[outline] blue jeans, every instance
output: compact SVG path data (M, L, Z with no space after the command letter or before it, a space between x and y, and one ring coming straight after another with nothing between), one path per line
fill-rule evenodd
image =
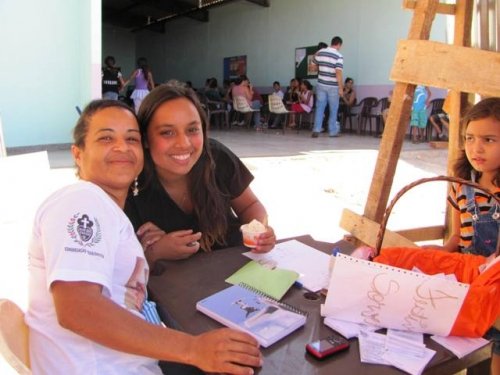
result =
M260 126L260 110L262 106L259 100L254 100L253 102L252 100L251 107L253 109L258 109L258 111L253 112L253 116L254 124L255 127Z
M314 125L313 132L321 132L325 108L328 102L330 113L328 123L328 129L329 135L337 135L340 129L337 125L337 115L339 104L339 90L338 86L329 86L318 84L316 88L316 108Z

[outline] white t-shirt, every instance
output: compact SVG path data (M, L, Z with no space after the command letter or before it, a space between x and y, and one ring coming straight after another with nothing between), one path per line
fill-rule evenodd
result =
M29 305L25 320L30 328L30 356L33 374L121 374L162 374L157 360L116 351L98 344L62 327L58 323L50 287L55 280L93 282L103 286L103 294L122 307L141 317L140 310L145 297L149 270L141 246L127 217L116 203L99 187L89 182L79 182L53 193L40 207L35 218L29 253Z

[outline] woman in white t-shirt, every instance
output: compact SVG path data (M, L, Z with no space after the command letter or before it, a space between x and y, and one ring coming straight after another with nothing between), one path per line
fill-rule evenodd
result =
M138 192L134 181L143 168L143 153L137 120L133 110L119 101L99 100L90 103L83 112L74 130L74 143L72 151L81 181L61 189L48 197L36 213L29 253L30 262L29 307L25 319L30 328L30 357L33 374L162 374L157 360L162 360L188 364L209 372L252 373L252 366L260 366L262 360L256 340L243 333L227 329L216 330L195 337L165 327L152 319L150 305L146 299L146 286L149 272L142 248L123 209L129 189Z

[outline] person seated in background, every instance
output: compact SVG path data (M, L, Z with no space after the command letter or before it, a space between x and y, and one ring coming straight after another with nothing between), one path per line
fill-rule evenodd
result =
M274 247L276 240L273 229L267 225L267 211L249 186L254 177L236 155L218 141L208 138L206 114L196 95L182 87L170 85L162 85L152 92L145 100L138 115L145 149L145 168L139 178L139 195L129 195L125 209L145 249L146 258L152 264L159 259L181 259L189 257L200 249L207 251L228 247L242 245L242 236L239 230L240 226L255 219L266 225L267 231L259 236L255 252L268 252Z
M351 107L355 105L357 100L356 92L353 86L354 82L352 78L347 77L344 82L343 93L343 97L340 97L338 115L338 120L341 124L345 124L344 119L349 116Z
M272 94L277 95L283 100L284 96L284 94L282 90L281 91L281 86L279 81L274 81L273 84L273 90Z
M299 99L299 103L294 103L291 108L294 113L290 114L290 122L289 126L293 128L296 126L295 119L295 113L311 113L314 103L314 95L312 90L312 86L308 80L302 80L300 87Z
M448 133L449 125L449 118L447 113L443 111L442 112L432 115L428 118L437 134L439 140L447 140L447 138L446 134Z
M218 86L218 82L216 78L210 78L208 85L208 87L206 88L204 93L208 100L217 101L222 101L223 97L222 97Z
M112 100L98 100L90 103L84 110L73 131L74 143L71 148L80 181L56 191L43 202L36 213L29 250L29 302L25 319L30 329L29 340L31 369L34 374L66 375L75 374L163 374L157 359L192 365L207 372L226 373L254 373L252 368L263 364L256 339L242 332L229 329L220 329L194 336L165 327L160 321L154 305L148 301L146 287L149 275L149 267L132 225L123 210L129 189L138 192L134 181L143 168L143 151L139 126L134 111L123 102Z
M290 84L284 96L284 99L285 103L290 110L292 105L292 104L300 102L299 101L299 96L300 90L299 83L298 79L294 78L290 79Z
M235 81L235 85L232 89L231 92L233 99L238 96L240 96L244 98L252 109L259 109L249 114L253 117L253 120L255 129L258 130L260 129L260 109L261 105L259 101L257 100L254 101L254 91L253 87L250 83L250 81L246 75L242 75Z
M269 123L271 123L270 128L272 129L276 129L280 127L282 122L283 116L282 114L273 114L271 113L269 117ZM270 94L277 95L284 103L284 94L282 90L281 91L281 86L279 81L274 81L273 84L273 92ZM272 119L272 124L271 122Z
M343 91L344 93L343 97L341 97L341 102L349 107L351 107L356 104L357 97L356 96L356 92L353 86L354 85L354 81L352 78L348 77L345 80Z

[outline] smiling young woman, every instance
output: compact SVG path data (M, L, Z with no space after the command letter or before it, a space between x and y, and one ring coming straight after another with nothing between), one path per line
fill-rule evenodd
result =
M138 196L129 196L125 210L135 227L146 252L146 256L151 263L160 258L179 259L188 257L201 248L206 251L226 247L242 245L242 237L238 227L255 219L267 224L267 212L249 186L254 177L235 154L219 142L208 138L208 124L205 113L194 91L178 84L166 84L156 88L144 100L138 114L145 152L145 168L139 179L140 192ZM276 240L273 229L267 225L267 231L261 235L255 252L267 252L273 248Z

